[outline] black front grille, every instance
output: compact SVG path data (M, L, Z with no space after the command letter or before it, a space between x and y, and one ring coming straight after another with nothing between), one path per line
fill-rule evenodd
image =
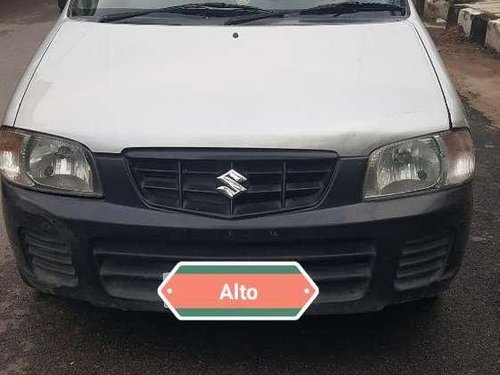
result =
M372 243L363 241L351 242L338 242L326 240L303 243L249 244L229 244L225 243L193 244L171 242L154 244L112 241L101 241L94 249L94 255L103 287L109 295L120 298L145 301L160 301L156 291L162 280L163 274L169 272L178 261L298 261L318 285L320 292L317 303L356 301L363 298L369 286L376 251Z
M445 236L431 237L408 242L402 250L402 254L396 276L395 283L396 289L401 290L413 289L426 286L439 280L445 269L446 264L446 260L453 242L453 238L450 234Z
M26 256L37 279L50 285L73 287L77 285L77 281L76 272L72 264L70 246L62 240L56 233L50 232L37 232L29 230L21 230L21 238Z
M175 209L227 217L235 217L256 214L266 214L314 206L320 201L328 188L335 165L336 154L328 152L218 151L201 151L185 152L163 151L136 151L128 151L126 156L131 173L140 193L148 204L156 207ZM232 169L247 177L247 182L241 184L248 190L231 200L216 189L223 184L216 178Z

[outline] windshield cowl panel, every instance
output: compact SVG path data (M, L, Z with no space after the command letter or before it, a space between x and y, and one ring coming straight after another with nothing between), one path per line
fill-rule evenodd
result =
M297 0L232 0L225 2L194 2L190 0L71 0L68 15L72 18L95 22L179 25L223 25L266 24L298 24L346 22L394 21L407 17L409 12L406 0L387 0L345 1L317 0L313 1Z

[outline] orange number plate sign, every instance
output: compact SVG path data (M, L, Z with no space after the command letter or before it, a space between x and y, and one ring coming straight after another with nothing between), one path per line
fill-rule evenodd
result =
M165 304L179 320L298 320L319 294L318 287L297 262L179 262L166 277L158 288L158 293Z

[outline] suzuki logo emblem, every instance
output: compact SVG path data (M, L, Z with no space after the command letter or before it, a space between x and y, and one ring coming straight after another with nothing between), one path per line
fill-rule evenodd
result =
M217 187L217 190L229 198L231 199L248 190L241 183L247 182L247 178L238 172L232 169L222 175L217 177L217 180L223 183L225 185Z

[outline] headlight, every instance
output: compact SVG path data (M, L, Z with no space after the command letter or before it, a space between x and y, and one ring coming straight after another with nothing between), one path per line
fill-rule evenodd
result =
M0 171L7 180L18 185L44 191L77 195L92 196L100 196L102 193L92 155L89 150L82 145L72 141L53 136L25 131L12 128L2 127L0 133Z
M475 161L473 143L468 130L455 130L439 134L400 142L386 146L374 151L370 156L364 186L364 197L368 199L398 195L460 184L470 179L474 173Z

